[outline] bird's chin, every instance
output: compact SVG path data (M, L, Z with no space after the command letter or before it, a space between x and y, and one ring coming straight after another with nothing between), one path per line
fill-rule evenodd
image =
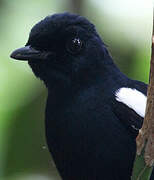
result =
M27 59L28 63L30 66L34 64L35 65L36 64L41 65L39 64L43 63L43 60L37 59L28 59L28 61Z
M54 66L54 64L49 64L41 60L38 60L37 62L34 60L28 60L28 63L36 77L44 81L45 85L49 87L50 86L55 86L55 84L59 83L57 82L64 83L70 83L70 77L66 73L62 71L57 67Z
M48 68L46 67L44 62L42 61L44 60L39 60L31 59L27 61L29 62L28 63L31 68L33 72L36 76L36 77L40 77L38 78L43 79L41 78L43 75L44 77L47 71L46 69Z

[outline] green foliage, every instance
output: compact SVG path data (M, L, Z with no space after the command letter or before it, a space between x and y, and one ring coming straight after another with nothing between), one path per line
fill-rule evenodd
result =
M138 155L137 154L136 159L134 163L133 173L132 178L131 180L150 180L150 178L152 171L153 168L151 166L151 168L147 166L146 165L144 159L144 149L142 153L140 154L142 155Z

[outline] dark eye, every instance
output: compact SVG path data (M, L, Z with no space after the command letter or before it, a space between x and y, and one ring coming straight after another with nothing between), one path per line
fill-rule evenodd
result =
M74 38L70 40L69 40L66 45L67 50L72 54L76 54L80 52L82 48L82 41L78 38Z

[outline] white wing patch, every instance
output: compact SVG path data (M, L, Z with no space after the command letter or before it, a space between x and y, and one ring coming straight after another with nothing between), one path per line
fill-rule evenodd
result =
M146 104L147 98L144 94L139 91L135 89L127 88L122 88L118 89L115 93L116 100L126 105L130 108L134 110L137 114L144 118L145 114Z

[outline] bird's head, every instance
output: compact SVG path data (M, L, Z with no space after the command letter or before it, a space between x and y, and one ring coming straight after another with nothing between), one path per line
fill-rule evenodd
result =
M85 18L81 16L73 14L67 13L62 13L60 14L55 14L51 16L48 16L33 27L30 33L28 41L25 47L15 50L11 55L12 58L20 60L28 60L28 62L36 76L45 81L45 84L48 86L52 80L65 80L69 82L73 79L83 80L93 74L98 73L101 62L107 63L105 58L108 54L106 47L97 33L93 24L92 24Z

